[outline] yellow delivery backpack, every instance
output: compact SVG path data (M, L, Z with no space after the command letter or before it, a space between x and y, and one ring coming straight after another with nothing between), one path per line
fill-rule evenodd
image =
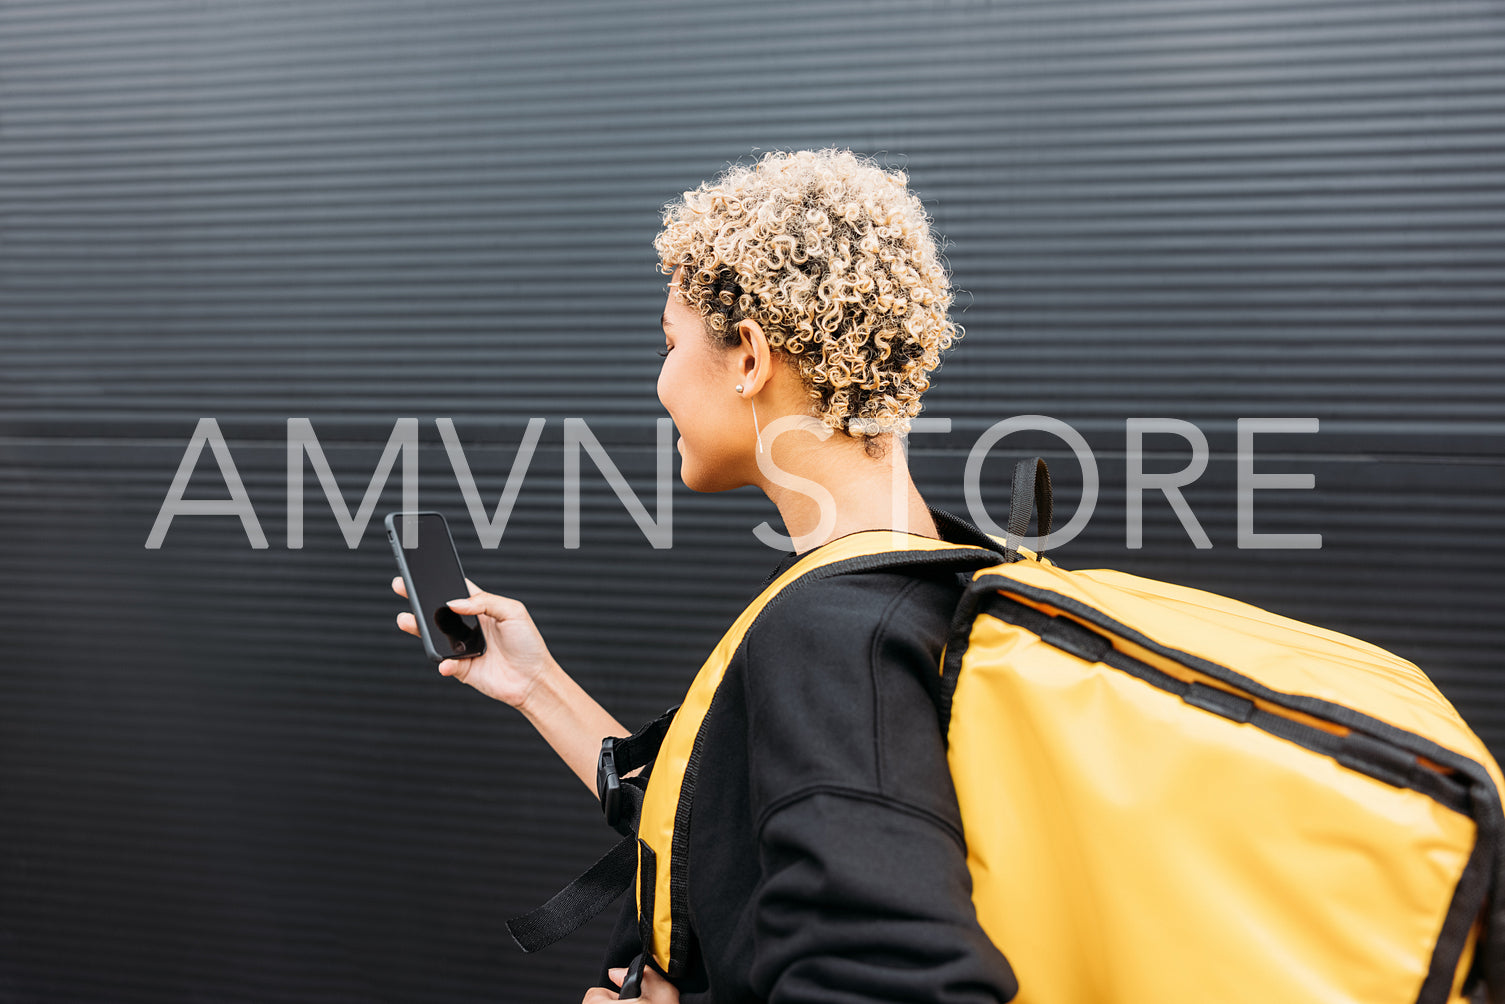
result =
M599 788L609 816L627 833L597 900L633 871L645 952L671 978L683 971L689 951L683 826L694 792L696 739L730 657L761 609L803 580L853 570L953 561L973 571L942 656L940 718L962 817L977 918L1016 972L1022 1004L1338 1004L1424 1004L1461 1000L1482 978L1494 995L1505 985L1505 928L1496 891L1505 858L1498 764L1454 709L1418 667L1373 645L1209 593L1108 570L1067 571L1017 546L1035 501L1042 539L1049 531L1049 480L1042 460L1019 466L1009 529L1000 553L885 530L852 534L821 547L780 576L744 611L704 664L681 706L630 739L605 742ZM652 761L646 791L621 776ZM526 923L512 932L528 948Z

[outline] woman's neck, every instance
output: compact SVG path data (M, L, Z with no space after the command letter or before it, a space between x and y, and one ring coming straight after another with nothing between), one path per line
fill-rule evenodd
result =
M928 537L940 536L928 508L912 480L903 451L893 435L881 436L882 456L878 460L867 455L862 440L835 433L825 441L815 442L812 437L792 435L780 438L776 469L765 471L760 486L777 507L797 552L804 552L847 534L870 529L892 529Z

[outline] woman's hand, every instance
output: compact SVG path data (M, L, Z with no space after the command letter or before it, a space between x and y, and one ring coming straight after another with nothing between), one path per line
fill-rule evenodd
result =
M516 708L522 708L542 677L557 666L525 606L520 601L484 592L467 578L468 598L458 598L447 605L457 613L476 615L482 627L487 651L475 658L443 660L438 667L440 674L454 677L487 695ZM420 633L414 616L410 611L397 615L397 625L403 631L416 636ZM407 596L403 580L399 575L392 580L392 590L402 597Z
M678 1004L680 998L677 988L651 967L644 967L641 996L633 999L643 1001L649 1004ZM583 999L581 1004L603 1004L621 999L617 992L604 988L596 987L589 990ZM609 978L620 986L627 972L626 968L608 969Z
M477 615L485 637L486 652L471 659L447 659L439 664L439 671L521 711L582 782L594 794L598 759L603 737L631 734L557 664L523 604L516 600L484 592L467 578L469 597L452 600L448 605L455 613ZM419 635L418 624L410 611L397 615L397 627L410 634ZM401 576L392 579L394 593L407 596Z

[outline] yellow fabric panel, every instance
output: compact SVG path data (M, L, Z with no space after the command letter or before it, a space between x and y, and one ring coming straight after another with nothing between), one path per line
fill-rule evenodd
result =
M1316 1002L1382 1004L1415 1001L1444 916L1474 840L1474 822L1426 797L1366 777L1285 740L1186 705L1180 698L1100 664L1089 665L1000 620L978 616L953 703L950 757L966 834L978 917L1020 977L1020 1004ZM1271 960L1251 973L1250 958Z
M1009 578L1071 597L1156 640L1175 639L1174 647L1217 663L1283 693L1310 696L1338 704L1430 739L1487 767L1499 790L1505 790L1505 780L1490 753L1437 688L1416 665L1361 640L1286 618L1225 597L1110 570L1070 572L1032 562L1017 562L1004 569Z
M661 968L668 969L671 943L671 898L669 889L674 823L686 770L696 737L732 656L757 615L777 593L798 578L814 570L850 558L892 551L976 550L969 547L927 537L887 530L874 530L845 535L814 550L769 584L740 614L709 655L695 677L658 751L644 796L637 835L654 851L656 870L653 903L653 957ZM636 891L641 910L642 899L641 853Z

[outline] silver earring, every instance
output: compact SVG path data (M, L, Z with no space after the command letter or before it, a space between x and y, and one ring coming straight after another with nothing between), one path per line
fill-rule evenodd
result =
M742 384L738 384L735 388L735 393L741 394L744 388Z

